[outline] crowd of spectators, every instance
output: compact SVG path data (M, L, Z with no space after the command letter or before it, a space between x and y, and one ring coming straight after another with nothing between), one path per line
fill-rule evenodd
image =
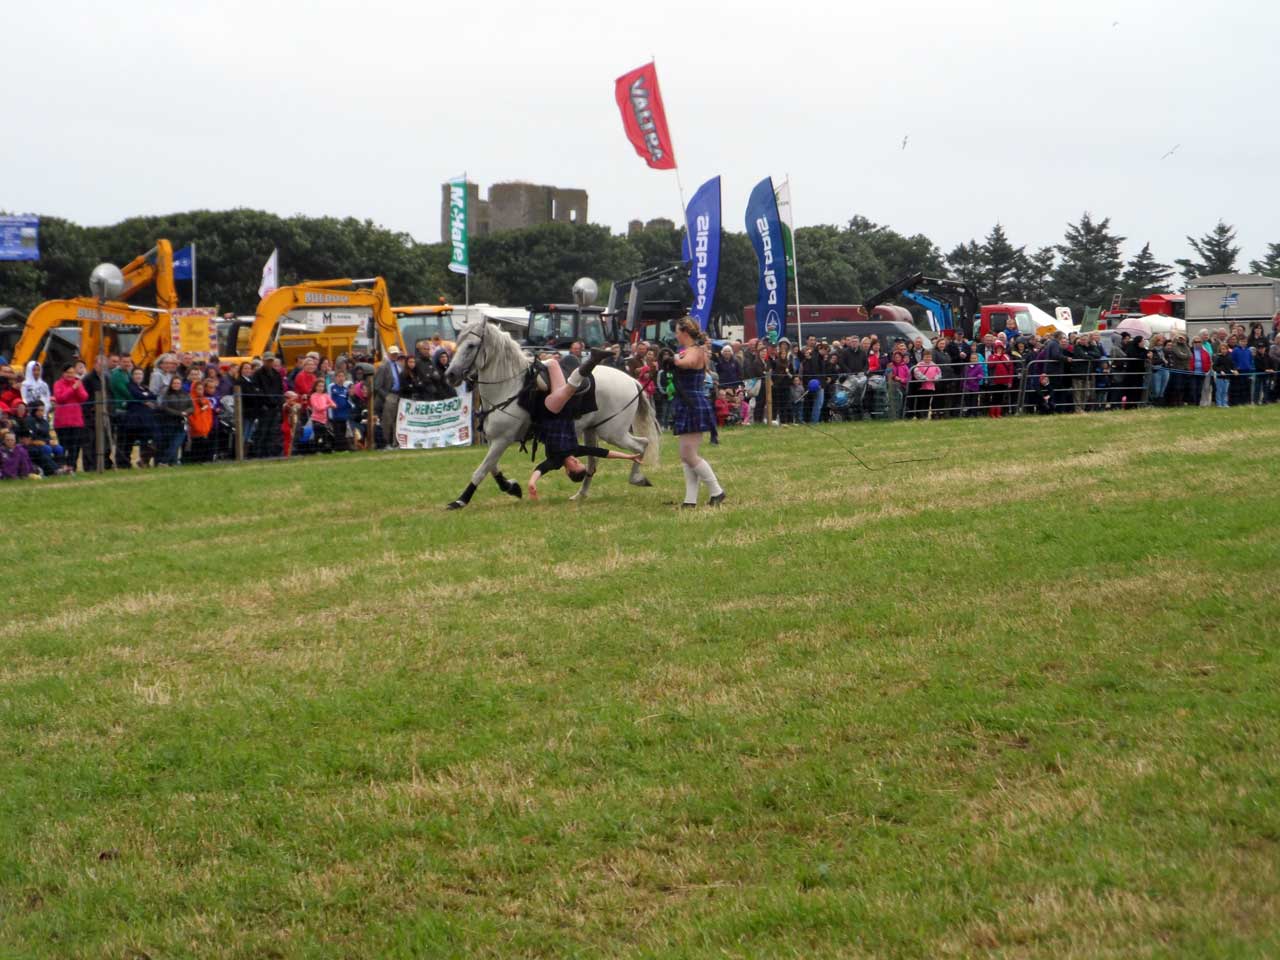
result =
M782 424L837 419L1002 416L1016 412L1079 413L1148 405L1216 404L1220 406L1269 403L1280 398L1280 322L1268 333L1261 324L1220 329L1210 334L1157 334L1152 337L1113 331L1037 336L990 334L974 339L936 334L884 343L876 336L850 337L830 343L811 336L799 348L783 337L776 345L764 340L734 341L720 346L708 389L712 391L719 425L764 422L768 405L773 422ZM663 426L667 426L674 391L672 351L641 344L626 365L654 400Z
M374 444L393 445L394 409L400 399L442 399L455 395L442 378L449 356L441 343L424 339L407 358L397 350L376 372L370 357L328 359L313 352L298 359L292 370L281 370L273 353L229 368L215 356L200 359L189 353L162 355L150 371L135 367L129 355L107 355L91 369L82 361L67 365L50 384L40 363L29 361L20 377L11 365L0 364L0 472L4 478L35 477L96 471L97 411L105 381L106 397L104 468L169 467L236 457L237 435L245 457L275 457L339 451L369 445L366 412L371 401L375 404Z
M776 424L871 418L999 417L1015 412L1080 413L1149 405L1236 406L1280 401L1280 320L1268 332L1262 324L1226 327L1204 334L1157 334L1150 338L1111 331L1040 337L1000 333L975 339L941 335L882 343L877 336L851 337L831 343L809 336L802 346L758 340L721 343L707 382L719 426L764 422L767 416ZM135 368L127 355L105 357L100 370L75 362L47 380L39 363L29 362L21 373L0 363L0 478L93 472L97 462L96 405L106 376L105 465L109 468L166 467L231 458L240 444L244 456L266 458L396 445L394 424L400 400L442 400L456 395L443 376L451 355L439 338L419 341L407 357L394 346L377 369L369 356L329 358L307 353L285 372L271 353L227 370L217 357L198 359L188 353L162 355L150 372ZM675 353L668 347L640 342L626 355L616 346L608 363L633 375L654 405L661 426L669 428L675 394ZM563 361L567 373L579 362L584 344L574 341Z

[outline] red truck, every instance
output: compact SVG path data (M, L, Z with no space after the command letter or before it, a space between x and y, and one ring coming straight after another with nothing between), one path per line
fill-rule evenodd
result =
M1102 311L1099 318L1099 329L1110 329L1115 327L1126 318L1157 315L1185 319L1185 294L1153 294L1143 298L1135 298L1129 300L1115 309Z

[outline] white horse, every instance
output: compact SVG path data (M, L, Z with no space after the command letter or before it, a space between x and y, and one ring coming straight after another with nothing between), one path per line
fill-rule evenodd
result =
M460 497L447 505L447 509L465 508L484 476L492 473L499 488L511 496L522 497L520 483L506 479L497 466L507 447L526 438L531 421L530 414L516 402L532 361L511 336L480 316L470 320L458 331L456 351L444 375L453 387L474 376L478 396L486 410L484 428L489 445L487 454ZM660 434L653 408L639 383L621 370L599 366L594 369L596 410L574 420L586 446L596 445L598 438L629 452L642 453L644 465L657 466ZM573 500L587 498L596 461L588 457L587 474ZM633 463L629 483L640 486L650 486L638 463Z

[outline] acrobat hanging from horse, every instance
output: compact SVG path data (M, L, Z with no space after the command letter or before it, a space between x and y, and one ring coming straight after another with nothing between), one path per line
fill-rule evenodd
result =
M587 499L597 460L605 451L596 444L600 439L640 458L633 462L629 482L638 486L651 486L640 466L657 466L660 434L655 412L641 385L626 373L608 366L596 366L604 352L592 351L592 359L566 377L567 391L539 375L534 362L509 334L481 316L468 320L457 334L457 349L445 373L446 381L455 387L469 379L474 384L484 413L484 430L490 447L460 496L446 505L449 510L465 507L487 475L492 474L499 489L511 496L522 497L520 483L507 479L498 467L503 454L512 443L524 442L536 417L544 424L560 421L564 426L544 426L539 433L553 438L547 444L549 457L543 467L559 467L570 457L587 456L587 464L581 475L582 486L572 499Z

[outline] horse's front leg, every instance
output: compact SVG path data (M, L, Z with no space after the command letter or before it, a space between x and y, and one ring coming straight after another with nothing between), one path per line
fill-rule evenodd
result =
M517 481L506 478L501 470L495 470L493 475L496 483L500 490L505 493L516 498L522 498L522 490L521 486Z
M470 501L478 486L489 473L497 473L496 467L503 453L511 441L507 439L493 439L487 453L478 468L474 471L470 482L459 497L446 505L446 509L455 510L465 507Z
M569 498L573 500L586 500L589 495L589 490L596 468L597 461L595 457L588 457L586 467L587 472L578 491ZM583 432L583 440L584 446L595 446L597 442L597 437L594 431L589 428Z

